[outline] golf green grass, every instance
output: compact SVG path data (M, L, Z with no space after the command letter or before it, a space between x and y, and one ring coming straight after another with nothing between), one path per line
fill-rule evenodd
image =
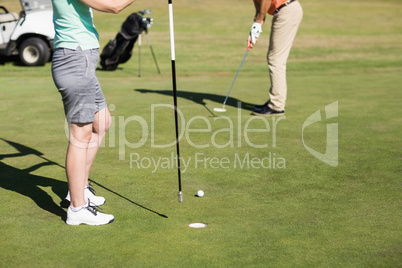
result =
M175 0L173 4L175 32L178 100L182 136L181 141L183 203L177 202L178 182L176 156L167 1L138 1L118 15L95 12L95 23L100 33L101 49L116 34L125 18L132 12L147 8L152 9L154 24L148 32L161 71L158 75L146 38L141 39L141 77L139 77L138 44L134 47L132 59L113 72L97 72L113 118L113 124L97 157L90 176L97 194L107 198L102 211L115 215L115 222L104 226L69 226L64 223L66 209L59 206L67 191L64 164L67 142L61 98L52 81L50 62L43 67L27 68L8 61L0 65L0 267L399 267L402 262L401 214L402 118L402 27L400 16L402 4L399 0L375 1L302 1L304 17L288 61L288 97L285 117L262 118L250 116L252 105L266 102L269 80L265 57L268 45L270 20L264 26L260 40L248 55L234 86L224 113L213 112L213 108L221 106L246 50L246 40L254 13L252 1L198 1ZM307 146L322 154L326 152L328 126L337 127L337 163L331 166L312 155ZM325 107L338 102L336 117L326 118ZM322 120L303 128L305 121L319 110ZM193 229L187 226L194 222L207 223L207 228ZM14 1L6 0L1 5L11 6L19 10ZM201 199L195 196L200 188L206 193Z

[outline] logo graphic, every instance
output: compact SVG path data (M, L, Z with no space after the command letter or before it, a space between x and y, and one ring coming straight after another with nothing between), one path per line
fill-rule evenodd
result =
M302 130L302 139L304 147L314 156L318 159L327 164L334 167L338 166L338 123L331 123L327 124L326 128L327 132L326 137L326 150L324 154L317 151L313 149L306 144L304 140L304 131L306 127L311 125L322 120L320 110L317 110L316 112L309 116L303 125ZM336 101L326 106L325 107L325 119L327 120L333 118L338 117L338 101Z

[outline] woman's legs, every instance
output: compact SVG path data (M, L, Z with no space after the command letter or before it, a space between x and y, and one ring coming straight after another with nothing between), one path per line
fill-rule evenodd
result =
M105 108L95 114L94 122L85 124L79 123L71 123L70 128L69 147L68 145L66 160L66 169L69 186L70 196L70 205L73 207L79 207L87 203L84 196L84 189L88 184L88 179L90 170L95 158L100 145L111 123L111 116L106 106Z

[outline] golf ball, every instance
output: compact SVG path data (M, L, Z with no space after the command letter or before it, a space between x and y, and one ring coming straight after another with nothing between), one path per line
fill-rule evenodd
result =
M200 190L197 192L197 196L200 197L204 196L204 192L201 190Z

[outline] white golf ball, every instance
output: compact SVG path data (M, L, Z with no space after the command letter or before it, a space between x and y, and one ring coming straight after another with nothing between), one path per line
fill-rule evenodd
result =
M200 197L204 196L204 192L201 190L200 190L197 192L197 196Z

